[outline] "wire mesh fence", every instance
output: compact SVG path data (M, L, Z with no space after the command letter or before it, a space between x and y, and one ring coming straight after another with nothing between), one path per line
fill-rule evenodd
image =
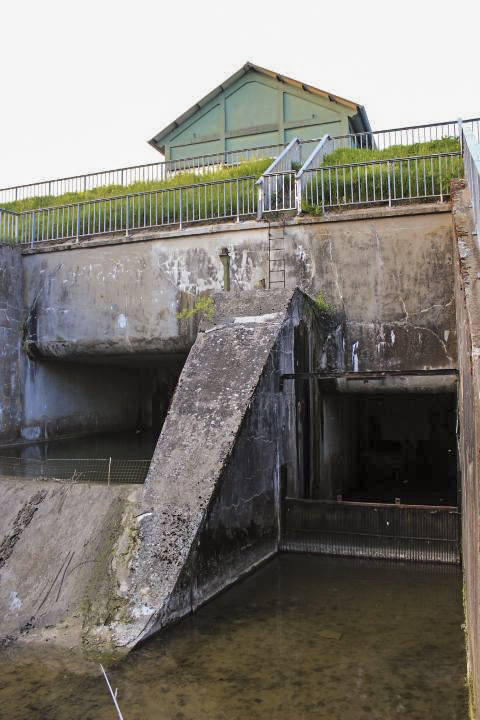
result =
M0 477L7 478L17 478L37 480L54 480L67 482L86 483L119 484L140 484L144 483L150 464L150 460L129 460L109 458L80 458L76 459L66 458L52 458L41 460L32 458L4 457L0 456Z

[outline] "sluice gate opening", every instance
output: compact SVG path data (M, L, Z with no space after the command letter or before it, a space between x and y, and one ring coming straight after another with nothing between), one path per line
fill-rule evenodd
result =
M359 377L354 373L329 378L313 373L300 373L289 378L295 381L297 402L297 464L296 483L288 480L288 468L283 468L281 512L280 550L342 556L450 563L460 563L461 518L456 446L456 373L419 372L409 375L364 373Z

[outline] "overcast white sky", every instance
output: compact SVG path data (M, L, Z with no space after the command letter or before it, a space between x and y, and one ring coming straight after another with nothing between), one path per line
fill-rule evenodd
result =
M0 187L121 166L156 161L162 157L145 142L248 60L365 105L373 129L480 115L479 47L480 39L480 0L405 0L240 0L0 0L0 65L1 69L0 154Z

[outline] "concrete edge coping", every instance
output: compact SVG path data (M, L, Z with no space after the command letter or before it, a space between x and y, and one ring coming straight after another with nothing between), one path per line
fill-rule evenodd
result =
M253 220L205 225L192 225L185 228L168 230L154 229L132 231L131 235L109 235L101 236L96 239L88 239L78 242L70 240L65 242L46 246L25 247L20 251L25 255L83 249L88 249L95 247L126 244L158 240L166 240L170 239L249 230L262 230L274 227L323 224L325 223L355 221L414 215L421 215L451 212L452 208L451 200L446 202L429 203L414 205L405 205L393 207L381 207L357 209L328 214L322 217L302 216L288 216L283 219L270 222Z

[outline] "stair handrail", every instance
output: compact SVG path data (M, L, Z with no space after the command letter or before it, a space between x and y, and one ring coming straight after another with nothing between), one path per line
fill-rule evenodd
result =
M335 149L335 140L330 134L326 133L314 148L298 172L296 173L295 182L296 204L297 214L301 214L302 210L302 196L305 171L319 167L322 162L324 157Z
M266 200L266 193L271 194L271 183L268 183L268 188L266 189L267 183L265 183L266 176L273 174L280 173L279 178L281 178L281 173L292 171L292 162L300 162L301 156L301 140L295 136L278 156L270 165L256 182L258 199L257 208L257 219L261 220L266 206L270 207L269 197ZM278 178L277 182L282 181Z

